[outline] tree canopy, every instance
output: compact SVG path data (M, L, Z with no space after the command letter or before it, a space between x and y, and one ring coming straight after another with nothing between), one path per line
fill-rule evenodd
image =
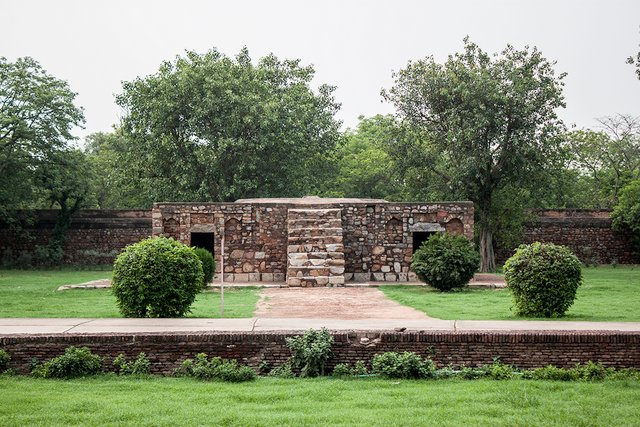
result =
M444 64L439 64L431 57L409 63L406 68L394 74L395 82L391 88L383 91L383 96L394 104L403 120L423 130L429 141L423 148L433 159L421 165L423 169L439 175L453 191L475 202L477 215L482 258L481 269L486 271L494 268L493 236L496 226L494 219L496 194L503 189L526 187L560 155L563 126L556 114L556 109L564 106L562 91L564 74L556 75L553 63L545 59L537 49L527 47L520 51L509 45L498 55L490 56L466 38L463 52L450 55Z
M281 60L270 54L254 65L247 50L243 49L234 59L213 50L201 55L191 51L172 62L164 62L155 74L124 83L123 93L117 96L117 103L127 112L122 121L122 133L128 141L122 158L143 190L147 205L154 201L164 200L183 201L229 201L245 197L298 196L314 190L320 183L323 176L324 158L334 149L339 138L339 123L333 118L339 107L332 96L333 88L323 84L314 92L310 84L315 72L311 66L302 67L299 60Z

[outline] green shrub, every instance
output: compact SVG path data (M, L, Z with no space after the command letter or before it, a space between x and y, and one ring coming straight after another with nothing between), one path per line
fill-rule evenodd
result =
M208 283L212 281L214 276L216 265L215 260L212 254L207 250L203 248L197 248L197 247L193 250L200 260L202 265L204 276L203 283L203 287L206 287Z
M0 372L2 372L6 370L11 359L10 355L3 349L0 349Z
M201 262L192 249L170 238L155 237L127 246L114 262L112 289L123 317L180 317L185 315L202 287L203 273Z
M368 375L369 373L366 365L364 361L360 360L357 360L352 370L352 375L357 376L361 376Z
M506 261L504 268L506 282L513 295L515 307L518 315L538 317L561 317L573 303L578 289L582 282L581 264L577 257L566 247L552 244L535 242L529 245L521 245L513 256Z
M398 353L396 352L388 352L375 355L372 360L372 372L379 375L387 378L410 379L430 378L433 377L436 369L434 363L429 359L423 359L415 353L411 352Z
M447 291L457 288L462 288L469 282L479 267L480 255L471 242L461 235L445 234L433 234L413 255L411 267L419 279L441 291Z
M324 375L324 367L326 362L332 353L331 348L334 340L333 337L325 327L318 331L311 329L304 334L299 336L286 338L286 345L292 352L292 367L300 370L300 377L314 377L320 375Z
M119 354L113 361L113 365L117 373L121 375L148 375L150 372L150 362L145 353L141 351L138 355L136 359L132 361L127 361L123 354Z
M100 374L102 370L103 361L101 357L92 353L88 348L84 347L79 348L72 346L66 349L64 354L48 361L43 364L37 365L31 373L35 376L45 378L53 378L66 379Z
M196 378L202 380L218 380L230 382L241 382L254 380L257 376L254 370L245 365L238 365L236 360L226 361L218 357L213 357L209 360L207 354L201 353L196 356L195 360L191 359L186 359L176 371L176 375Z
M349 377L353 374L348 364L342 363L335 365L331 376L343 378L345 377Z
M290 360L280 366L274 368L269 372L268 376L272 377L283 378L294 378L295 374L293 370L291 360Z

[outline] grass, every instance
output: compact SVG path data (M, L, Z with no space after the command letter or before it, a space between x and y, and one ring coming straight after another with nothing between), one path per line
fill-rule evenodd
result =
M640 321L640 266L619 266L615 268L609 267L595 267L583 269L584 284L578 289L576 300L561 320L574 321ZM424 312L431 317L450 320L511 320L522 319L514 314L511 309L513 305L511 294L508 290L464 290L459 292L443 293L429 287L405 286L383 286L379 288L390 298L400 303Z
M286 379L263 378L251 383L204 383L182 378L126 378L110 376L64 381L2 376L0 380L0 422L3 426L72 425L127 425L146 426L169 425L236 425L241 426L268 425L385 425L494 426L579 426L640 425L640 384L635 381L607 381L599 383L575 382L477 380L473 381L409 381L313 379Z
M78 317L82 318L121 317L114 297L109 289L85 289L57 291L58 287L62 285L77 284L93 280L111 278L111 271L36 270L0 270L0 317ZM258 298L259 288L236 288L234 289L225 289L225 318L243 318L252 317ZM220 291L206 291L198 295L192 307L192 311L187 317L219 318L220 300Z

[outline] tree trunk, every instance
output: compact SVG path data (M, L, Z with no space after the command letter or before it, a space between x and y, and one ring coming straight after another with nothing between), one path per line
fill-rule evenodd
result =
M480 272L489 272L495 270L496 266L495 261L495 256L493 247L492 234L491 230L485 225L481 223L480 228L480 251L481 257Z

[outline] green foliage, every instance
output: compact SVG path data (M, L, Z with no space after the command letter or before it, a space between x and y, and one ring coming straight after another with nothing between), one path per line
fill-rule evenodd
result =
M0 349L0 373L6 370L11 359L11 358L7 351L3 349Z
M409 379L433 378L436 367L434 363L429 359L425 359L413 352L405 352L401 353L393 352L388 352L375 355L372 360L372 372L386 378Z
M215 260L212 254L207 250L203 248L197 248L197 247L193 249L195 253L199 258L202 265L204 275L203 278L203 287L206 287L208 283L212 281L214 276L216 265Z
M619 200L612 213L612 218L613 228L618 231L628 233L636 246L637 252L640 253L640 179L632 182L622 189Z
M67 152L73 154L73 150L69 150L68 142L74 139L70 131L76 126L81 126L84 121L82 110L74 106L75 94L69 87L67 83L48 74L37 61L29 57L19 58L14 62L9 62L5 57L0 57L0 219L14 226L19 222L20 213L12 210L33 207L39 200L48 198L46 187L42 187L41 175L48 170L58 168L58 163Z
M351 368L350 368L348 364L342 363L338 364L336 364L332 372L332 376L337 377L342 377L342 378L351 376L352 374Z
M155 237L127 246L117 258L114 264L112 288L122 315L126 317L182 317L188 312L198 293L202 289L203 273L201 262L192 249L172 239L161 237Z
M358 360L354 365L351 372L355 376L360 376L367 375L370 373L369 372L366 365L364 361L360 360Z
M272 377L283 378L293 378L296 376L293 370L291 359L285 363L273 369L269 372L268 376Z
M286 196L299 196L312 193L326 178L322 169L331 163L325 161L334 149L339 139L339 122L333 118L339 107L333 97L333 87L322 85L312 90L313 67L300 65L300 60L280 60L271 54L253 64L247 49L242 49L235 58L229 58L214 49L202 54L189 52L171 62L163 62L156 73L124 84L122 93L117 96L117 103L127 112L122 121L122 133L129 143L116 153L119 165L128 168L127 175L133 177L146 205L158 200L189 201L226 201L249 197Z
M504 268L506 282L513 295L515 307L518 315L526 316L561 317L573 303L575 298L578 287L582 284L581 264L577 257L566 247L552 244L535 242L529 245L521 245L513 256L506 261Z
M127 361L123 354L119 354L113 361L113 365L117 373L121 375L148 375L150 372L150 362L145 353L141 351L138 355L135 360Z
M71 346L66 349L64 354L35 367L31 374L37 377L66 379L100 374L102 372L103 360L100 356L94 354L86 347L78 347Z
M176 375L196 378L202 380L219 380L229 382L242 382L255 380L257 376L254 370L245 365L238 365L236 360L226 361L218 357L213 357L209 360L207 354L203 353L199 353L195 359L186 359L176 371Z
M331 348L334 341L333 337L325 327L318 331L310 328L305 334L298 336L286 338L286 344L292 353L292 367L300 370L300 377L315 377L319 375L324 375L324 368L326 362L332 354Z
M471 243L463 235L433 234L413 255L411 267L421 281L425 282L441 291L449 291L453 289L464 287L471 279L478 268L480 260L480 255Z
M496 230L494 194L509 185L515 188L544 187L545 170L556 168L564 159L561 141L563 126L555 111L564 105L562 90L564 74L556 76L553 69L554 63L547 61L536 48L519 50L509 45L498 55L488 55L466 37L463 52L450 55L444 64L439 64L432 57L410 62L407 67L395 74L394 86L382 94L395 105L401 118L425 133L419 148L424 154L416 166L427 175L437 176L452 194L475 202L482 257L481 271L487 271L495 269L493 250L493 234Z

